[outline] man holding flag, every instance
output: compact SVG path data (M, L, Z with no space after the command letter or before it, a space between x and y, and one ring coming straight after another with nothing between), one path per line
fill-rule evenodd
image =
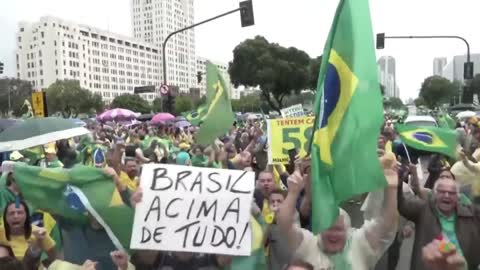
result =
M373 37L368 0L340 0L322 58L314 110L316 117L311 149L312 169L312 224L313 234L306 230L294 227L292 221L295 204L303 187L303 179L299 168L289 179L289 193L278 217L278 223L287 236L289 247L295 251L296 257L313 265L315 270L326 269L371 269L395 237L398 221L396 188L398 184L398 178L395 161L382 156L383 173L377 155L377 141L383 121L382 99L380 94ZM359 229L351 229L349 214L339 208L340 203L356 195L385 188L383 208L380 215L368 221Z

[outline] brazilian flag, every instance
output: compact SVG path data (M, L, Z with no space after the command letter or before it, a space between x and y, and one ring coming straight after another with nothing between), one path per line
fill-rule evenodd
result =
M186 119L188 121L193 125L197 126L200 125L201 121L201 119L206 113L208 108L206 104L202 104L204 105L199 106L196 110L188 112L182 114Z
M50 169L16 163L14 169L15 179L25 199L37 209L47 209L50 214L59 216L74 224L82 225L88 223L87 212L93 216L104 228L115 246L119 249L129 249L134 215L134 210L124 203L111 178L99 169L87 166L78 165L70 169L56 168Z
M438 122L440 127L445 128L451 129L455 129L456 125L456 124L455 120L451 118L451 117L448 113L442 112L438 118Z
M312 228L315 234L330 227L338 216L340 203L354 196L386 187L386 183L377 155L377 141L384 118L383 113L381 92L379 88L378 71L376 60L371 20L368 0L340 0L324 50L318 81L314 107L315 119L311 150L312 168Z
M268 270L265 254L265 250L263 245L266 232L267 225L262 217L255 218L254 216L251 216L250 224L252 236L252 247L250 256L239 256L233 257L232 262L225 270Z
M399 135L403 143L413 148L420 150L443 154L456 159L457 134L455 130L446 128L426 127L419 127L397 124L396 123L395 128Z

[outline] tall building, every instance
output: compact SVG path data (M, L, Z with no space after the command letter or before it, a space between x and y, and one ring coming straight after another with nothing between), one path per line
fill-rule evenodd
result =
M433 75L438 76L442 76L443 72L443 70L447 64L447 58L445 57L437 57L439 58L434 58L433 63Z
M240 99L241 95L239 89L234 87L231 83L230 76L228 72L228 65L223 63L211 60L201 57L197 56L197 71L202 73L202 80L197 86L200 90L200 95L202 96L206 94L206 87L207 89L206 80L206 62L209 61L213 64L216 65L226 83L230 88L229 95L231 99Z
M95 28L66 21L53 17L42 17L39 22L32 23L26 22L20 22L17 37L16 59L17 63L17 77L31 82L34 88L39 89L46 88L57 80L73 79L79 81L81 86L101 95L105 102L109 103L117 96L128 93L133 93L135 86L160 85L161 73L160 61L161 57L160 49L150 44ZM156 97L156 93L146 93L141 96L150 101Z
M385 96L390 97L399 97L399 91L398 87L396 83L396 66L395 59L391 56L382 56L377 62L379 70L380 83L385 87Z
M194 15L193 0L131 0L132 14L132 25L134 37L156 45L161 48L164 40L170 33L190 25L194 24ZM167 84L178 86L181 92L187 92L190 87L196 86L195 37L193 29L174 35L168 42L166 47L167 73Z
M468 61L466 55L458 55L453 57L453 58L445 67L442 72L442 76L448 79L453 82L454 81L459 81L462 85L464 81L464 63ZM471 54L471 61L474 65L474 75L480 73L480 54Z

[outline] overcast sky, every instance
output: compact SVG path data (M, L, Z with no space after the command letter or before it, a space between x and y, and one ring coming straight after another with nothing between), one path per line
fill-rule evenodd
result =
M241 29L239 15L232 15L211 23L196 28L196 47L197 55L226 63L232 59L232 50L239 42L256 35L264 35L269 41L279 43L284 46L294 46L305 51L313 58L322 53L326 37L328 33L338 0L254 0L254 9L256 26ZM370 0L374 32L384 32L388 35L462 35L471 43L472 52L480 52L480 37L478 33L480 0ZM2 11L0 17L0 61L6 62L6 75L15 76L14 54L17 25L20 20L37 21L41 16L50 15L131 36L130 0L0 0ZM397 65L397 81L402 99L417 96L421 83L425 77L432 75L434 56L448 56L450 61L453 55L464 54L466 49L464 44L456 40L386 40L386 50L377 51L377 57L388 55L395 57ZM239 0L195 0L195 21L202 20L237 7Z

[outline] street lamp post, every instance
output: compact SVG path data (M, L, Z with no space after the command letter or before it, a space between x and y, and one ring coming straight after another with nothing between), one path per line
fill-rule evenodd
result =
M468 41L463 37L455 35L427 35L411 36L413 35L405 36L386 36L385 33L378 33L377 36L376 45L377 49L383 49L385 44L385 39L456 39L460 40L464 42L467 48L467 61L464 65L464 77L465 81L464 86L464 94L470 84L470 80L474 79L473 78L474 72L474 66L472 61L471 63L470 50L470 46ZM459 101L462 102L462 100Z
M172 37L177 34L214 20L218 19L225 16L229 15L238 11L241 13L241 17L242 27L250 26L254 24L253 14L252 1L248 0L246 1L240 2L239 8L226 12L216 16L194 24L181 29L175 31L171 33L167 36L163 42L162 49L163 73L163 84L167 86L167 74L166 51L166 47L168 40ZM168 100L167 105L167 110L172 113L171 97L172 99L171 91L168 91L167 98Z

